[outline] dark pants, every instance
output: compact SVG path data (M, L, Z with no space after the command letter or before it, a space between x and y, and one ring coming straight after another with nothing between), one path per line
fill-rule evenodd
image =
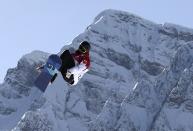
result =
M74 77L72 74L70 78L66 78L67 69L69 69L75 66L75 63L73 58L69 51L70 50L65 50L61 55L60 57L62 61L62 65L60 69L59 70L61 73L65 81L66 81L71 84L75 83L74 82ZM53 82L57 76L57 74L52 78L51 82Z

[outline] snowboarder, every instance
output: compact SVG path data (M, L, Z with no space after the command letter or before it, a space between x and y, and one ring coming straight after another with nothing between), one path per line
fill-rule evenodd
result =
M89 52L91 47L89 43L90 42L84 41L80 43L79 47L75 52L71 53L70 52L69 50L65 50L60 56L60 57L62 61L62 65L60 69L59 70L61 73L65 81L66 81L71 85L76 85L78 82L87 71L89 70L90 66L90 59ZM57 76L57 74L55 74L52 79L51 82L52 83L54 81ZM43 66L37 68L38 70L43 68Z

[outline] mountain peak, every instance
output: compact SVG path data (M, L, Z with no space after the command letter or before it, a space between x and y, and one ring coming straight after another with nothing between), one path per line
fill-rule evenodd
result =
M169 130L193 130L191 121L187 122L181 121L175 124L172 116L180 116L174 119L186 118L193 119L192 113L193 109L191 104L192 98L188 91L192 92L191 80L192 72L192 39L193 30L170 24L160 25L137 16L126 12L109 9L100 13L95 19L93 23L87 27L87 29L73 40L71 45L63 47L60 53L64 50L69 48L76 49L81 41L86 40L90 42L92 47L90 52L91 58L91 69L76 86L70 87L67 85L60 74L54 83L48 87L44 95L40 99L41 102L35 104L30 102L35 94L36 87L34 87L33 82L38 74L35 70L36 65L43 63L49 54L37 51L24 56L18 63L17 67L8 71L5 81L0 90L0 97L2 101L0 101L0 123L4 121L10 121L11 124L0 124L3 129L16 131L29 130L51 130L55 131L62 130L78 130L82 131L93 130L103 130L107 131L116 130L157 131L161 130L165 131ZM4 113L7 109L11 113ZM27 105L21 109L21 105ZM179 90L183 93L178 95Z

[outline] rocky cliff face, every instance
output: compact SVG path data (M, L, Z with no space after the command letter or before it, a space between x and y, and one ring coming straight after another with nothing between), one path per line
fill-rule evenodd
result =
M70 47L76 49L82 40L86 40L90 41L92 46L91 53L91 69L81 80L76 86L72 87L66 84L60 75L52 85L48 87L46 91L43 95L37 102L30 102L35 96L39 98L36 87L32 84L38 74L34 69L35 66L46 61L48 54L36 51L23 57L19 62L17 67L8 71L5 81L0 87L0 127L5 130L22 131L59 131L63 130L76 131L149 131L193 131L193 99L192 95L193 89L192 83L193 69L193 36L193 30L176 25L170 24L159 25L129 13L112 10L105 10L99 14L91 25L89 25L85 31L73 40L71 45L63 47L61 51Z

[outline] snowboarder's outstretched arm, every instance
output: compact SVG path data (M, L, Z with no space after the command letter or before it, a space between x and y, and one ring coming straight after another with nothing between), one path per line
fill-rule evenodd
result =
M82 62L80 64L68 70L70 73L75 74L79 74L83 72L83 71L87 69L86 65Z

